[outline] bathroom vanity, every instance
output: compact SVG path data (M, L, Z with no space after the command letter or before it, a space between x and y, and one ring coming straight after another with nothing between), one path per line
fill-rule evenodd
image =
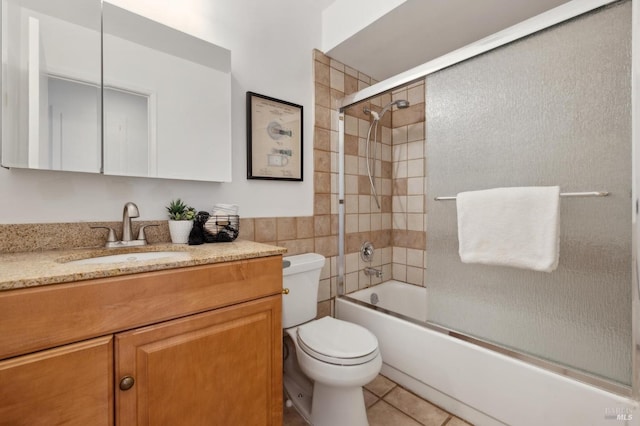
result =
M282 341L281 334L282 248L239 241L228 245L232 253L225 253L223 244L184 248L193 253L192 260L173 263L166 260L144 262L134 265L75 266L56 260L47 253L33 253L32 269L44 268L40 285L26 274L24 280L0 285L0 423L15 425L57 424L74 425L254 424L277 425L282 424ZM12 275L29 254L1 255L3 276Z

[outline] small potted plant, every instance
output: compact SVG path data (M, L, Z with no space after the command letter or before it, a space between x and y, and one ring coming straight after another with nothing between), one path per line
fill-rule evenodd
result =
M169 215L169 219L168 223L172 242L176 244L187 244L188 240L193 224L193 219L195 218L196 212L194 208L187 205L179 199L177 199L170 202L170 203L166 208Z

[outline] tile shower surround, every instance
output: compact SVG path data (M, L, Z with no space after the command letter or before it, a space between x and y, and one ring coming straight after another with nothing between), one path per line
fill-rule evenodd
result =
M392 278L418 285L424 285L426 219L424 141L424 82L418 82L389 94L385 94L349 108L345 116L345 251L346 291L351 292ZM316 252L325 256L327 261L321 275L319 294L319 316L332 313L337 281L338 212L338 126L337 101L344 96L367 87L376 82L368 76L332 59L318 51L314 51L315 103L314 150L314 215L305 217L241 218L239 238L283 246L292 254ZM121 222L0 225L0 252L10 252L98 246L104 243L107 231L93 230L88 226L107 225L120 230ZM385 114L378 129L378 161L376 165L376 186L380 195L381 209L377 208L371 195L366 171L365 146L370 117L364 113L364 106L378 112L390 101L405 98L412 104L409 108ZM142 224L157 224L161 226L146 229L149 242L170 242L166 221L135 221L135 229ZM359 257L360 246L365 241L372 241L377 250L372 264L365 264ZM363 275L365 266L380 268L384 274L382 279Z

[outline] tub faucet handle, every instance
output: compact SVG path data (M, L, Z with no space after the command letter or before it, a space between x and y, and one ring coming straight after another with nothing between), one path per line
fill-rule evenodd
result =
M374 247L372 243L370 242L365 242L361 247L361 259L365 262L370 262L373 260L374 252Z

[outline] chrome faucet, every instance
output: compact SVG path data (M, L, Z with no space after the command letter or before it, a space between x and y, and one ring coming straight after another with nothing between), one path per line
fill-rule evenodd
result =
M381 278L383 277L383 273L382 270L370 267L366 267L364 270L365 275L370 276L374 276L374 274L376 278Z
M133 240L132 224L131 219L139 217L139 211L137 206L132 202L127 202L124 206L123 212L122 233L122 237L120 241L117 241L116 237L116 233L113 228L105 226L92 226L93 229L99 228L108 229L109 231L105 247L108 248L122 247L143 246L147 244L145 232L145 228L159 225L144 225L139 228L137 239Z

